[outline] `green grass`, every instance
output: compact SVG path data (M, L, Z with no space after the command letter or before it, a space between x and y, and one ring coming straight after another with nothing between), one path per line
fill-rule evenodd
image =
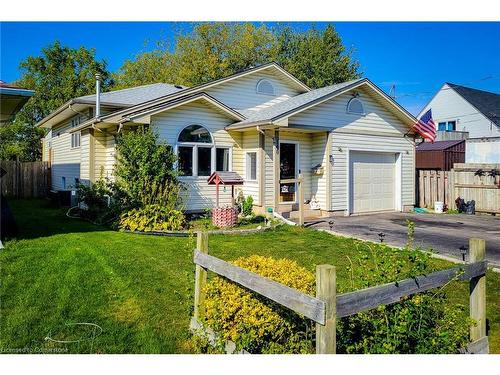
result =
M6 248L0 251L1 282L0 287L0 349L63 347L73 352L88 352L92 349L86 344L49 344L44 339L50 331L55 335L67 322L93 322L103 327L103 332L95 341L91 352L106 353L180 353L189 352L187 328L192 309L192 290L194 282L194 267L192 261L193 238L156 237L114 232L77 219L67 218L62 210L52 208L46 201L34 200L10 201L20 231L16 240L5 241ZM355 241L307 229L284 226L273 231L244 236L210 235L210 253L226 260L253 254L291 258L312 271L317 264L328 263L337 266L339 287L346 287L348 256L356 258ZM500 274L487 272L487 313L490 323L490 352L500 353ZM448 291L453 302L468 304L467 283L455 283ZM435 259L435 268L449 267L449 263ZM66 334L65 339L72 338L71 332Z

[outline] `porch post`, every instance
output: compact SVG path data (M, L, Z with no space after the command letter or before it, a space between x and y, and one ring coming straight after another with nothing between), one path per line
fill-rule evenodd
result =
M258 170L259 172L258 176L259 196L259 203L261 207L265 208L266 204L265 187L265 134L259 132L259 141L258 160L259 166Z
M279 204L280 184L279 179L280 181L280 154L279 135L279 131L277 128L274 132L273 143L273 155L274 177L274 208L273 206L274 211L277 211Z
M332 155L332 132L326 132L326 137L325 160L326 158L325 165L325 171L324 171L326 179L326 205L325 209L328 211L332 211L332 171L333 165L330 160L330 156Z

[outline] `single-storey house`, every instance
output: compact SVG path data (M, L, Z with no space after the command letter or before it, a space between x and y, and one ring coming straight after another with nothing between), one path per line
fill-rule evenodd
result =
M43 145L43 158L52 162L52 189L71 189L77 182L94 181L101 176L112 178L115 159L115 138L118 133L142 124L150 125L161 138L173 146L177 154L180 179L187 185L186 210L195 211L215 207L216 187L208 184L207 179L213 171L235 171L243 178L242 193L253 197L255 211L264 212L271 208L278 212L289 212L297 209L297 184L283 181L302 177L305 202L318 209L318 214L340 213L349 215L371 212L408 210L414 206L415 136L412 129L416 119L368 79L363 78L313 90L276 63L269 63L191 88L161 83L102 93L72 99L37 124L48 129ZM221 205L231 204L231 191L220 192Z
M431 109L437 129L437 140L440 141L465 139L465 163L500 163L500 94L476 89L446 82L422 110L418 117Z

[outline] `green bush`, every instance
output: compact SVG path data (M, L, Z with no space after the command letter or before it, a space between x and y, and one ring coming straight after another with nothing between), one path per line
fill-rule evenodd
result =
M121 215L119 225L122 230L149 232L154 231L166 231L179 230L183 229L185 222L184 214L180 211L167 208L158 204L151 204L143 207L130 210Z
M79 212L80 216L98 224L102 224L111 221L119 216L119 209L114 199L111 198L115 195L115 187L110 181L101 177L99 180L89 185L81 183L77 185L78 202L85 204L85 209L81 209Z
M242 212L244 216L247 216L252 215L253 205L253 197L249 195L242 203Z
M153 189L147 189L152 183L156 187L164 187L167 183L169 188L178 183L176 170L174 164L176 157L171 146L164 142L159 140L159 136L149 128L143 127L139 127L133 131L122 132L117 138L116 144L117 154L117 164L115 168L115 174L117 178L117 182L122 190L127 194L128 198L127 206L134 208L138 208L144 206L144 202L147 192L153 193L152 199L159 197Z
M455 353L467 344L470 325L473 323L468 317L465 305L451 305L443 287L405 298L399 303L383 306L339 320L337 326L337 351L344 353ZM427 274L432 271L430 267L430 254L408 247L402 250L359 242L359 258L348 267L349 275L349 287L344 290L340 289L338 293L361 289ZM408 222L409 245L413 244L413 224Z

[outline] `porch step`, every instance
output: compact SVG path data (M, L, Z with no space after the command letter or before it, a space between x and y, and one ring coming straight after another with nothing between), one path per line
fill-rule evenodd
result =
M304 209L304 218L307 219L311 219L318 218L322 217L321 210L313 210L309 208L308 209ZM294 219L299 219L299 212L298 210L296 211L290 211L280 212L280 215L287 219L296 220Z

